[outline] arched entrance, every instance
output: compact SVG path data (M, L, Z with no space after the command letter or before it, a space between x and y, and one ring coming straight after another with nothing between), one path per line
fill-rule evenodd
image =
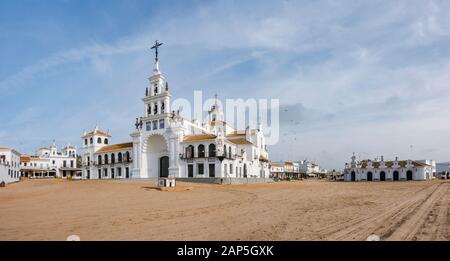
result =
M166 139L162 135L158 134L154 134L147 138L144 142L143 150L142 155L143 155L142 166L142 171L144 171L143 177L153 178L162 177L168 177L169 159L168 155L169 155Z
M353 170L351 173L351 181L355 181L356 179L356 174Z
M386 173L383 171L381 171L380 174L380 181L385 181L386 179Z
M413 174L411 170L408 170L406 174L407 176L407 180L413 180Z
M159 169L159 177L162 177L167 178L169 175L169 158L168 156L164 156L160 158Z
M393 179L394 181L398 181L399 179L399 172L398 171L394 171L393 174Z
M372 172L368 172L367 175L367 181L373 181L373 173Z

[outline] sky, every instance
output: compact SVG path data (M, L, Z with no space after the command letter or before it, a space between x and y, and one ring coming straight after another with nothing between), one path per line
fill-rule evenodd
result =
M192 100L194 90L201 90L211 98L216 92L220 98L279 98L281 137L279 143L268 148L271 161L312 159L327 169L342 169L354 151L358 158L386 158L450 160L450 1L407 0L403 1L299 1L224 0L220 1L76 0L18 0L0 1L0 144L15 148L23 153L30 153L54 140L60 145L71 143L81 147L82 132L92 130L96 125L112 134L112 142L129 142L135 118L143 115L143 97L153 65L154 55L149 49L156 39L164 43L160 51L160 66L169 83L173 97Z

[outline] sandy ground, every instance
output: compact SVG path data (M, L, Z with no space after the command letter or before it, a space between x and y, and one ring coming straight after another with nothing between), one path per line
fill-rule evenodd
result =
M178 183L179 191L159 191L151 188L150 184L143 181L72 181L50 180L26 180L0 189L0 240L65 240L69 235L76 234L83 240L365 240L370 234L377 234L384 240L450 240L450 182L444 181L355 183L312 181L283 182L270 184L236 185L219 185Z

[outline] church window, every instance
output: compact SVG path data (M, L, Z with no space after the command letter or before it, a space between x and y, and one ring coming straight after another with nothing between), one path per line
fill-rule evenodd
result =
M203 175L204 173L204 164L203 163L199 163L198 166L198 173L199 175Z
M165 104L164 101L161 105L161 113L164 113L165 108Z
M150 115L151 113L151 105L148 105L147 110L147 114Z
M98 155L98 164L101 165L102 163L102 156L100 155Z
M104 157L104 163L106 164L110 163L107 161L109 161L108 158L108 156L107 153Z
M155 95L158 94L158 86L156 83L154 86L154 93Z
M194 147L191 145L189 145L186 149L186 158L193 158L194 156Z
M99 144L101 144L101 139L102 138L98 137L97 142Z
M158 107L156 103L154 106L154 114L157 114L158 112Z
M129 162L130 162L130 153L128 151L125 153L126 161Z
M86 138L84 141L85 145L88 145L88 140Z
M201 143L198 147L198 157L202 158L205 157L205 146L202 144Z
M151 131L151 121L147 122L146 123L146 129L147 131Z
M207 156L211 157L215 157L216 155L216 148L215 144L211 143L208 148L208 153L209 155Z
M90 140L90 144L93 144L93 138L91 136Z
M111 163L114 164L115 162L115 155L113 152L111 155Z
M108 144L108 139L106 137L104 140L104 144Z
M160 129L164 129L165 127L165 123L164 119L160 119L159 122L159 127Z
M120 151L118 154L118 162L122 162L122 154Z
M158 129L157 126L158 128L157 123L158 123L157 120L155 120L152 122L153 128L153 130L157 130Z

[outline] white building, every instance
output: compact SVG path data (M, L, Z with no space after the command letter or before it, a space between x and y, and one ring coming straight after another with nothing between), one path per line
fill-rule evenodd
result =
M285 173L284 166L284 162L271 162L270 165L270 173L271 177L276 178L281 178L284 174Z
M305 160L299 162L299 169L304 172L305 172L307 176L315 177L322 173L322 172L319 165L311 161Z
M433 166L418 161L410 160L398 160L398 157L393 161L385 161L382 156L380 161L375 159L374 161L368 160L357 161L355 156L353 154L351 162L345 164L344 175L344 181L387 181L410 180L429 180L433 178Z
M83 178L86 179L116 179L131 178L132 160L131 156L133 145L131 142L127 143L109 145L112 137L107 133L98 129L98 126L92 131L84 134L82 138L83 140L82 164Z
M272 178L281 179L295 179L304 178L306 173L302 170L300 168L300 164L297 162L286 161L284 162L271 162L270 165L270 175Z
M224 114L217 102L213 105L205 122L184 119L179 113L171 110L171 96L168 83L159 68L159 61L155 58L155 65L149 80L149 85L142 100L144 109L143 116L136 119L135 130L130 134L133 142L107 146L105 142L110 136L97 128L93 132L83 135L83 178L127 178L152 178L165 177L188 178L238 178L257 177L268 178L270 174L265 140L261 126L257 129L236 130L224 121ZM117 160L119 153L129 155L126 162L120 162L120 167ZM114 164L110 161L114 154ZM118 175L119 167L122 175ZM109 157L106 163L104 157ZM99 166L99 161L105 166ZM100 168L103 174L99 176Z
M13 149L12 149L5 147L0 147L0 183L5 182L6 184L20 181L20 153Z
M450 162L445 162L443 163L436 163L436 177L441 178L447 179L450 178Z
M77 155L75 146L69 144L66 146L59 152L55 143L54 142L51 146L38 149L33 155L22 155L20 159L21 165L21 172L23 177L36 178L53 178L57 177L62 178L81 178L80 170L77 166Z

